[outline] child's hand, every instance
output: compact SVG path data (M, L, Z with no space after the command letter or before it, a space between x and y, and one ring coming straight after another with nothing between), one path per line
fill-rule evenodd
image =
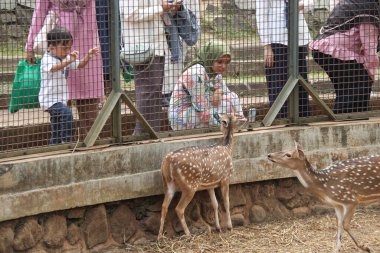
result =
M94 56L95 56L99 54L100 50L98 47L93 47L95 48L90 49L88 53L88 54L90 58L90 59Z
M79 51L75 51L75 50L71 52L69 56L70 56L70 62L72 62L76 60L77 58L78 60L79 55Z

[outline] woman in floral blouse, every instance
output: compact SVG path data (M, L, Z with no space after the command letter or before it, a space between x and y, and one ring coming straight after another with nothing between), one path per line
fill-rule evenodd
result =
M240 115L240 117L244 117L237 95L229 90L222 78L222 74L227 70L228 65L231 61L231 55L228 47L225 43L218 41L210 41L201 47L197 56L197 59L188 66L180 77L175 87L170 100L169 113L169 120L173 130L178 130L214 126L219 126L219 114L232 113Z

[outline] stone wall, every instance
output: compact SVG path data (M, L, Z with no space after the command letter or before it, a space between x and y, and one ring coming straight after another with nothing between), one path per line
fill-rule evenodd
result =
M141 244L156 239L159 230L162 196L148 197L84 207L38 215L0 223L0 253L27 252L50 253L71 252L69 253L90 252L94 247L98 250L104 248L108 245L123 244ZM231 185L230 192L230 203L232 223L236 227L253 223L266 222L271 220L322 214L333 210L319 204L299 183L297 179L290 178L288 179L274 180L252 183ZM186 220L192 233L211 231L215 230L213 209L207 191L197 193L185 212ZM173 208L178 202L180 194L177 194L170 205L165 225L165 230L168 237L178 236L182 234L183 230ZM219 188L216 192L220 204L219 209L222 229L226 230L225 221L225 214L221 200Z
M11 42L16 41L25 42L27 37L33 13L33 9L26 6L20 5L15 5L14 8L8 10L0 7L0 42Z

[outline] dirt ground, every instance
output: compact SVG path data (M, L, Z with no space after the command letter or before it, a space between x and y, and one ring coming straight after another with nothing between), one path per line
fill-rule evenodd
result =
M259 224L253 224L248 226L235 228L232 232L225 232L219 233L215 232L203 234L194 235L190 238L180 237L165 240L159 243L155 242L148 242L143 245L138 246L134 245L125 245L122 247L91 251L91 253L115 253L138 252L150 253L165 252L199 253L224 252L249 252L266 253L270 252L287 253L315 253L334 252L335 245L336 222L334 212L328 215L314 216L301 219L291 219ZM352 231L356 236L358 241L369 246L372 252L376 253L380 252L380 208L358 209L351 223ZM360 252L346 232L344 234L341 253L353 253Z

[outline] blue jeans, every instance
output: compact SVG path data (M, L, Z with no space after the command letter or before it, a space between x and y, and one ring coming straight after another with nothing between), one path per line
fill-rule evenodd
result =
M47 111L49 112L51 125L50 127L51 131L51 136L48 144L54 144L67 143L72 140L73 132L73 115L71 109L65 105L63 103L59 102L50 107Z

